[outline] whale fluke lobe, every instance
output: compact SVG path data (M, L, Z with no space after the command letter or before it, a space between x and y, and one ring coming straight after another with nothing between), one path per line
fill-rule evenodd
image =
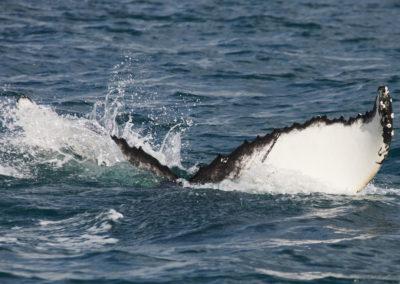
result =
M219 154L209 165L201 167L189 180L193 183L216 183L226 180L255 180L273 180L275 173L281 173L309 178L336 191L359 192L369 183L379 170L388 153L393 134L393 118L392 101L387 86L379 86L372 110L346 120L343 116L331 120L325 115L314 117L304 123L295 122L290 126L274 130L264 136L258 136L252 141L245 140L241 145L228 155ZM147 170L164 179L171 181L177 181L178 177L168 166L162 164L154 157L146 152L140 147L130 146L125 139L111 136L112 140L116 143L129 162L138 168ZM22 112L33 110L38 106L28 97L24 97L18 99L17 107ZM106 132L93 131L101 135L108 136Z
M118 138L115 136L111 136L114 142L118 145L122 152L127 158L129 162L138 168L144 169L149 171L153 173L159 177L166 179L170 181L175 181L178 177L170 168L166 166L161 164L158 160L149 154L144 151L141 147L138 148L133 146L129 146L126 140L122 138Z
M299 173L305 176L310 177L329 186L357 192L361 191L376 174L387 155L393 134L393 120L392 103L387 86L380 86L372 111L365 112L364 116L360 114L347 120L342 116L335 119L328 119L326 115L314 117L302 124L296 123L288 127L276 129L262 137L258 136L251 142L245 142L228 155L220 155L208 165L200 168L198 172L190 179L191 182L200 183L219 182L225 179L235 180L254 169L265 169L265 176L258 177L268 179L268 169Z
M19 110L20 110L26 107L32 106L34 104L32 100L27 96L23 96L19 98L18 97L17 104Z

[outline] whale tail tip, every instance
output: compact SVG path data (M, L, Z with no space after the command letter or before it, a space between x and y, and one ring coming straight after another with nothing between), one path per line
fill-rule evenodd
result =
M29 107L33 105L35 103L27 96L20 96L22 97L18 98L17 102L17 106L19 110L21 110L27 107Z

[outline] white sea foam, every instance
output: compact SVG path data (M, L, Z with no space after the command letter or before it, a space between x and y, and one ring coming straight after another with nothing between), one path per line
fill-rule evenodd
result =
M18 102L7 100L1 102L2 109L0 115L1 122L7 133L0 140L3 151L0 157L0 175L11 176L17 178L31 178L35 176L36 166L42 164L47 164L55 168L62 167L71 160L80 163L88 161L94 162L99 166L111 166L127 160L118 147L111 138L109 134L118 133L132 145L142 148L147 152L154 156L163 163L171 167L176 166L182 168L181 161L181 140L179 123L168 132L159 150L154 150L152 145L153 137L149 135L142 136L132 123L126 123L117 130L116 117L118 112L119 104L113 103L109 110L104 114L104 118L100 120L103 125L94 119L69 115L60 115L49 106L37 104L26 98Z
M58 160L59 165L71 159L77 160L81 159L85 160L88 159L96 161L100 165L112 165L124 159L118 148L107 133L107 131L95 121L68 115L63 116L59 115L48 106L38 105L34 103L27 103L26 98L23 103L19 102L19 110L16 114L15 119L15 126L19 127L23 130L17 143L22 143L29 146L33 149L39 148L59 154L63 158Z
M400 191L398 188L390 187L386 187L378 186L371 182L372 183L368 184L361 194L364 195L382 195L387 194L400 195Z
M303 174L298 171L279 169L271 167L267 168L257 167L251 170L246 172L240 179L236 180L226 179L218 183L193 184L183 179L179 179L180 184L186 188L209 188L226 191L237 191L255 194L297 194L322 193L339 195L364 196L374 194L380 195L389 193L398 194L398 189L392 188L388 189L377 186L370 182L362 192L358 193L350 189L337 186L333 186Z
M377 275L375 274L348 274L342 273L320 272L314 271L292 272L288 272L280 271L269 269L261 268L257 268L256 271L260 273L286 279L292 279L304 281L320 280L326 278L336 278L350 280L356 283L358 279L374 281L394 281L396 282L400 279L391 277L386 274Z
M108 211L108 215L109 217L112 221L116 221L123 218L124 217L123 214L120 213L113 209L111 209Z
M4 166L0 165L0 175L7 176L9 176L17 178L23 178L27 176L23 174L23 173L13 168L8 166Z
M46 246L57 247L61 247L79 252L82 249L94 248L108 244L113 244L118 242L118 239L110 237L109 233L114 223L123 218L124 215L114 209L110 209L93 216L92 214L87 213L79 214L73 217L56 221L42 220L39 221L41 235L43 250Z

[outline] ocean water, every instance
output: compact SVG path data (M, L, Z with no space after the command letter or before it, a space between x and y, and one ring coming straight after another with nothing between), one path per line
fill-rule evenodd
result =
M227 182L211 185L196 186L184 181L200 167L212 161L218 153L228 154L244 141L296 122L303 122L315 115L326 114L331 118L355 116L372 108L378 86L387 85L391 92L395 115L400 107L398 101L400 77L400 5L396 0L336 1L210 1L110 1L56 1L2 0L0 7L0 283L200 283L333 282L400 282L400 165L398 161L400 154L396 116L394 123L395 131L390 152L379 173L361 194L337 193L304 180L282 178L260 184ZM168 183L130 165L109 138L110 134L125 137L130 143L141 146L184 177L180 184ZM16 102L20 96L29 96L38 105L27 111L18 110Z

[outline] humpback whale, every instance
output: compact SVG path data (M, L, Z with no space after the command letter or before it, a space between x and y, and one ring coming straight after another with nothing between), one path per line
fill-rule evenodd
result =
M246 140L232 152L226 155L219 154L210 164L202 167L188 180L192 183L217 183L227 179L232 180L238 180L243 176L256 169L260 179L268 179L268 169L271 169L298 173L332 187L359 192L369 183L379 170L388 153L393 133L393 120L392 101L387 86L379 86L372 110L346 120L343 116L330 120L326 115L314 117L301 124L296 122L290 126L275 129L264 136L258 136L251 142ZM165 165L161 164L156 158L145 152L142 148L129 145L126 140L115 136L110 137L116 143L129 162L138 168L145 169L166 180L174 182L179 179L178 175ZM18 100L19 107L33 102L27 97L23 97Z

